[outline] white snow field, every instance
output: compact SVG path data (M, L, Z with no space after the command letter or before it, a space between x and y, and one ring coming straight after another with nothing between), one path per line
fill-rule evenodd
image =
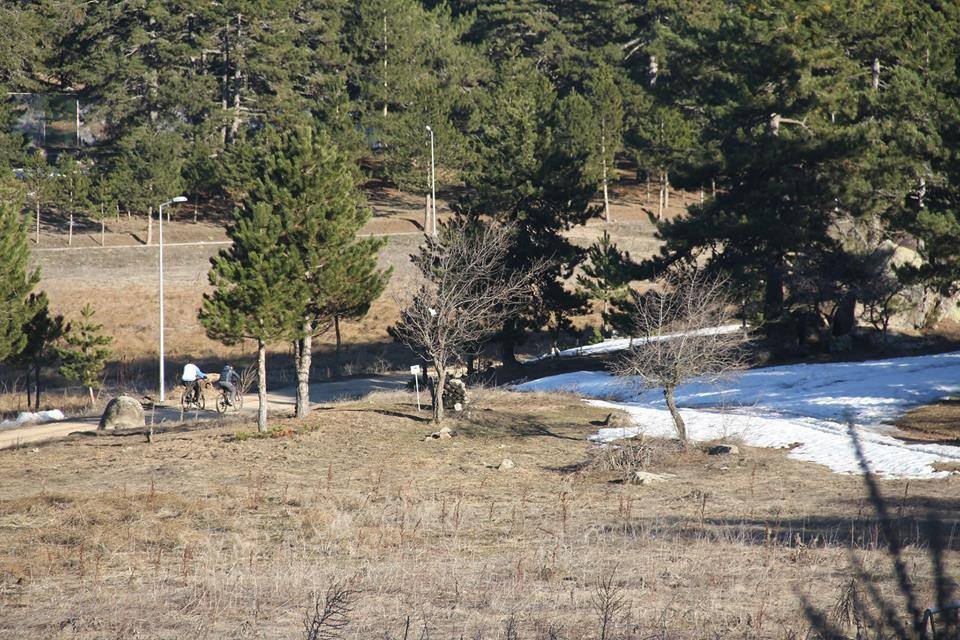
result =
M715 384L693 382L677 389L677 402L691 438L699 441L738 436L747 445L778 448L791 447L790 458L823 464L838 473L857 473L861 471L847 427L848 416L855 422L867 463L873 472L887 478L931 478L947 476L949 472L932 469L937 462L960 462L960 447L934 444L911 444L892 437L890 422L911 408L960 392L960 351L942 354L860 362L792 365L754 369ZM590 439L603 442L640 434L667 437L676 434L661 392L604 372L578 372L549 377L517 386L520 391L566 391L589 397L593 405L621 409L629 413L636 427L602 429Z

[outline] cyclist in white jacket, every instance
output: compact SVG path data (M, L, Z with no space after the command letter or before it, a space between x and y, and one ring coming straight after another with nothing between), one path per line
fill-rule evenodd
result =
M194 363L189 363L184 366L181 378L181 381L184 386L192 389L192 394L190 398L190 402L197 402L201 393L201 381L207 378L207 375L203 372Z

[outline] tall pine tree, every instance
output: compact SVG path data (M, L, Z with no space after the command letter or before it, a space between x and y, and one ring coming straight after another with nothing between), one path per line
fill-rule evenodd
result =
M376 256L384 240L358 240L355 235L371 215L355 185L356 176L348 156L335 146L327 133L305 128L280 133L268 132L259 140L254 153L252 178L247 195L250 202L269 202L280 219L282 234L279 240L283 252L299 260L304 296L300 330L295 345L298 388L296 409L298 417L304 417L308 410L313 337L328 330L337 318L357 313L382 291L388 272L375 269ZM363 266L374 268L364 272Z
M0 309L0 362L6 361L19 354L26 344L27 337L23 331L23 326L30 316L33 309L28 302L28 295L39 280L39 271L29 269L29 251L26 238L26 232L17 209L9 203L0 201Z
M212 259L208 278L215 291L204 295L199 318L209 337L230 345L246 339L256 340L258 357L258 429L264 433L267 428L267 389L266 350L268 344L296 338L301 333L307 290L304 281L303 261L299 254L284 244L284 217L279 209L288 203L259 200L249 197L241 208L236 209L227 233L233 244Z

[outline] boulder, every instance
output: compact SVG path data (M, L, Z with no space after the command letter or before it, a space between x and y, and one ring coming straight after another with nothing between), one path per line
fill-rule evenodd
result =
M504 458L501 462L497 467L498 470L509 470L514 468L515 464L512 460L508 458Z
M643 471L636 471L629 479L631 484L645 485L656 484L665 482L675 478L676 476L672 474L659 474Z
M448 427L444 426L439 430L428 435L424 439L424 441L441 440L450 439L456 434Z
M145 428L145 420L144 409L139 401L129 396L122 395L112 399L107 405L98 425L98 430L124 428Z
M729 444L720 444L709 447L707 450L708 455L739 455L739 450L737 446Z

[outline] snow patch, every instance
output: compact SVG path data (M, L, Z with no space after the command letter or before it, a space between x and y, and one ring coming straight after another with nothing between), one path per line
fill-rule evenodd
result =
M692 440L710 440L737 435L748 445L766 447L792 447L789 457L822 464L839 473L858 473L860 468L847 427L848 418L854 420L870 470L885 477L931 478L949 475L931 468L938 462L960 462L960 446L906 443L887 434L892 430L890 423L911 408L960 392L960 352L942 354L862 362L793 365L749 370L742 375L714 384L692 382L677 389L677 401ZM549 377L517 386L520 391L567 391L592 398L591 404L625 410L637 426L624 429L603 429L591 439L601 442L639 434L670 437L675 431L660 390L644 388L638 380L621 379L604 372L578 372Z
M572 348L560 351L555 355L545 354L532 359L531 362L556 357L573 357L611 353L621 351L647 343L671 340L684 336L697 335L720 335L743 330L743 326L740 323L685 332L659 335L659 336L608 339L599 343Z
M66 418L62 411L55 409L36 412L20 412L15 419L0 421L0 428L24 426L30 424L38 424L65 420Z

